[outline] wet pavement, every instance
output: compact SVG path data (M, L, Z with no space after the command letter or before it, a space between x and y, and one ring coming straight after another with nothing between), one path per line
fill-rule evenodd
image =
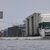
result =
M50 40L0 40L0 50L50 50Z
M40 39L42 40L50 40L50 36L46 36L43 38Z

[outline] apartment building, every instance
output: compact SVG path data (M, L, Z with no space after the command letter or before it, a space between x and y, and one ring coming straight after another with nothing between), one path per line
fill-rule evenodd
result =
M38 32L38 28L40 19L40 13L33 13L33 14L27 17L26 20L26 36L31 36L40 35L36 32Z

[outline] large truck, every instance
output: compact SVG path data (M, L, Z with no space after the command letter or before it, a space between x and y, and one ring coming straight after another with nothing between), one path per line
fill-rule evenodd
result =
M39 32L42 37L49 36L50 36L50 14L41 14L41 18L39 22Z

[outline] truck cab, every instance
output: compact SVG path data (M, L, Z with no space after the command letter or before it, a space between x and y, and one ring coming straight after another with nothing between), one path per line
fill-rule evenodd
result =
M50 22L41 22L43 23L39 23L39 32L42 37L49 36L50 36Z

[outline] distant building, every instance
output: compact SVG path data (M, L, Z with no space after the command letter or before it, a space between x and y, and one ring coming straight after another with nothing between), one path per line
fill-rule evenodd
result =
M33 14L27 17L26 20L26 36L34 36L39 34L37 33L38 31L37 32L38 28L40 19L40 13L33 13Z
M0 33L0 37L21 37L25 36L25 26L24 28L25 25L24 24L22 25L10 27L4 30L1 30Z
M0 11L0 19L3 19L3 11Z
M21 28L22 37L26 36L26 24L22 24L20 25L19 26L20 30Z
M18 36L18 28L19 27L16 26L8 28L8 37L14 37Z
M4 30L4 37L8 37L8 28Z

